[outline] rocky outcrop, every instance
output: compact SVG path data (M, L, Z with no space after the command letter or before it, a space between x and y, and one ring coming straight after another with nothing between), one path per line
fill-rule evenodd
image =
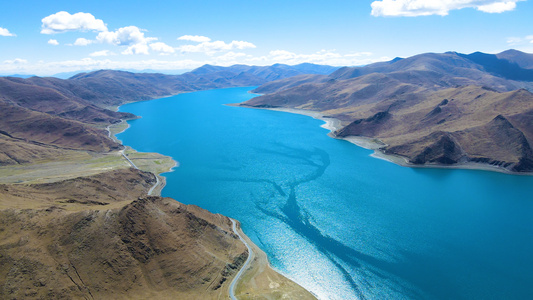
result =
M382 111L377 113L372 116L365 119L359 119L354 121L348 125L334 133L336 137L346 137L351 135L358 136L373 136L378 135L380 131L385 130L385 128L383 127L390 126L386 124L392 119L392 115L387 111Z
M465 159L465 153L455 139L450 133L439 131L432 134L418 141L384 149L385 153L405 156L409 158L409 162L416 165L431 164L453 165Z
M518 129L504 116L499 115L483 126L474 127L460 132L455 132L454 136L460 141L468 155L470 161L487 163L492 165L499 166L517 172L529 172L533 171L529 163L533 157L533 151L529 142L522 131Z
M533 151L528 141L523 133L512 125L505 116L499 115L484 125L470 128L461 131L447 132L441 131L435 132L421 139L383 149L385 153L404 156L409 158L409 162L416 165L431 164L450 165L467 162L481 163L503 168L515 172L533 172L532 164L533 160Z

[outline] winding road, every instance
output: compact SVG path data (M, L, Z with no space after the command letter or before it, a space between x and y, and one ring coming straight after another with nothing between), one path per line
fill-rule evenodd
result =
M150 189L147 194L147 195L151 196L153 192L153 191L160 183L159 177L158 176L154 174L156 178L156 182Z
M126 156L124 152L126 150L124 149L123 149L119 151L125 159L129 162L132 167L138 170L140 169Z
M232 281L230 285L229 291L230 297L233 300L238 300L235 296L235 286L238 281L250 263L251 259L253 255L253 252L251 248L248 243L244 240L237 230L235 220L234 220L230 218L230 219L232 223L232 228L234 232L245 245L247 248L248 252L248 256L245 262L237 274Z

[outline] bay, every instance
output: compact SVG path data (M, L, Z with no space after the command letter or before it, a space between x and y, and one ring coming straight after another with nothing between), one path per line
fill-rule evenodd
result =
M305 116L273 111L227 106L223 104L245 101L255 96L249 93L250 87L195 92L154 100L123 105L120 109L143 117L129 122L132 127L117 136L126 145L143 152L156 152L171 156L181 165L172 172L163 175L168 179L162 195L237 219L241 222L244 232L265 251L274 267L323 299L533 299L533 177L474 170L422 169L408 168L370 157L371 151L327 136L328 131L320 127L324 122Z

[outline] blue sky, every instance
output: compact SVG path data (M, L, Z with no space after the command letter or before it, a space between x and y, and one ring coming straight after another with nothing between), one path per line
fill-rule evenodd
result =
M533 53L533 2L512 0L447 0L313 1L280 1L276 0L214 1L94 1L79 1L4 1L0 6L0 74L22 73L44 75L81 70L90 70L106 68L143 70L148 69L164 71L195 68L204 64L229 65L239 63L253 65L267 65L275 63L297 64L303 62L336 65L358 65L427 52L455 51L465 53L477 51L495 53L512 48Z

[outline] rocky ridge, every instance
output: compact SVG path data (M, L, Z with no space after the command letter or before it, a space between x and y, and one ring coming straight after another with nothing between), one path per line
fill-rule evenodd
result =
M271 82L257 88L255 92L266 94L243 103L244 106L301 109L318 112L324 116L338 118L341 122L341 128L331 134L340 138L355 136L381 140L385 144L380 150L386 154L405 157L410 165L435 165L446 166L473 163L495 166L501 170L515 172L533 172L531 145L533 141L533 84L533 72L527 68L533 56L513 50L496 55L477 53L467 55L451 52L440 54L431 53L355 68L342 68L331 74L306 77L301 76Z

